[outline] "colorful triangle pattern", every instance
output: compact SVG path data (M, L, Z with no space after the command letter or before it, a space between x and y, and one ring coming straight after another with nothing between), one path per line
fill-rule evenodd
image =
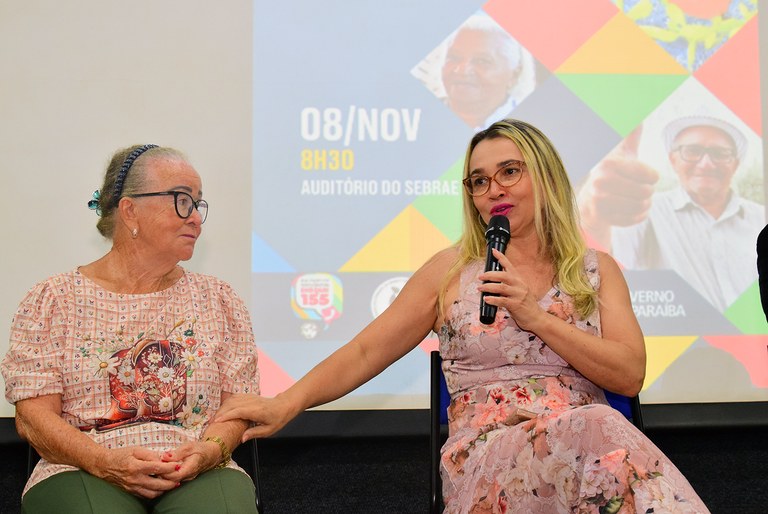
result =
M577 2L557 0L542 0L523 2L510 2L506 0L492 0L483 5L483 10L487 13L525 47L545 66L550 70L555 70L575 52L581 45L585 43L607 22L617 13L617 8L608 1ZM542 25L542 20L547 20L546 29Z
M670 364L676 360L681 355L700 337L698 336L671 336L669 337L646 337L645 339L647 354L646 377L643 389L647 389L660 377Z
M653 2L540 0L528 2L489 0L482 8L529 51L586 105L619 134L626 136L649 115L692 74L703 85L759 135L762 131L760 103L758 16L738 2L741 16L724 16L720 13L705 12L711 2L689 3L696 9L685 12L673 2ZM461 227L461 194L454 196L424 196L416 198L338 269L342 272L412 272L436 252L458 239ZM755 283L723 315L744 334L732 336L683 336L645 337L648 356L645 388L650 387L674 361L699 340L730 353L744 365L756 387L768 387L768 376L760 375L768 366L768 325L760 308L758 288ZM291 265L254 234L252 246L253 272L295 272ZM270 397L295 382L276 362L260 351L262 394ZM461 178L462 156L439 180L457 181ZM437 338L428 338L419 346L427 353L438 346ZM547 19L546 30L542 30L542 19Z
M559 74L583 73L590 74L666 75L688 75L687 71L667 53L644 34L638 26L622 14L617 14L610 20L554 71Z
M296 380L290 376L272 359L264 352L258 349L258 360L260 376L260 395L267 397L272 397L283 391L295 383Z
M340 268L340 272L368 272L372 271L399 272L412 272L438 251L447 247L451 243L428 219L412 206L408 206L367 244Z
M688 75L631 75L617 74L605 75L583 74L558 74L557 77L586 104L620 135L625 136L629 134L675 90L685 81Z
M344 272L360 272L383 271L413 272L437 252L447 247L459 237L461 224L461 202L460 179L462 172L463 158L453 164L438 180L449 183L458 194L452 195L426 195L418 197L413 203L405 208L401 213L338 270Z
M711 346L718 348L727 352L737 359L747 371L754 386L758 388L768 388L768 376L765 371L768 367L768 336L764 335L756 335L754 336L704 336L704 340L708 342Z
M760 88L759 61L758 18L756 15L714 55L695 72L694 76L760 136L762 134L761 108L755 108L761 105Z
M757 281L749 288L732 304L728 308L724 313L725 317L745 335L749 335L768 334L768 323L765 315L762 310L758 283Z

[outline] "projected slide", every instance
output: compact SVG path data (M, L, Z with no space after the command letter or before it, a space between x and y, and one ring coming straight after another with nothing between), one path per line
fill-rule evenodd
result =
M460 236L461 172L466 145L475 131L502 117L520 118L541 128L554 141L576 186L585 235L591 246L611 252L624 268L649 353L644 403L747 401L768 399L768 327L760 307L755 262L755 239L766 222L756 1L508 1L336 2L256 2L254 12L253 127L252 312L261 354L263 390L268 396L284 389L354 335L388 306L410 275L434 253L452 244ZM364 408L426 407L428 352L438 344L432 336L385 373L349 396L347 406ZM726 207L713 208L711 198L730 194Z

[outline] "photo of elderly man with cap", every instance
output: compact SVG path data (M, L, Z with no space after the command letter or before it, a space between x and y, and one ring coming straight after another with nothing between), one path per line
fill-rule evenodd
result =
M628 269L670 269L675 271L695 290L721 312L728 308L757 278L755 263L754 241L765 224L765 206L742 197L735 191L732 182L746 152L747 140L742 132L730 123L714 117L698 115L678 118L667 124L662 135L665 149L678 183L673 189L657 192L654 187L659 178L657 170L637 159L637 146L641 128L635 131L591 172L579 193L579 203L583 225L586 231Z

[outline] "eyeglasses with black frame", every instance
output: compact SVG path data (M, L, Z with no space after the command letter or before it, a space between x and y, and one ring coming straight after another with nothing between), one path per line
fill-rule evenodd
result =
M673 151L678 151L682 159L687 162L694 163L699 162L706 153L712 162L720 164L727 164L732 162L736 157L736 152L734 148L719 146L705 146L693 144L683 144L676 147Z
M461 181L469 194L474 197L482 196L488 192L492 181L496 181L500 186L507 187L513 186L519 182L522 177L525 165L525 161L511 160L504 163L491 177L479 174L475 174Z
M178 216L183 219L187 219L191 216L194 209L198 211L201 217L201 224L206 221L208 210L208 202L202 199L195 201L191 195L182 191L164 191L162 192L154 192L125 195L128 197L133 198L157 196L173 196L175 209Z

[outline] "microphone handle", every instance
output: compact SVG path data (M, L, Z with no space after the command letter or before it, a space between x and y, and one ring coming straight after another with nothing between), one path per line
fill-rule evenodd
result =
M496 249L503 253L506 248L506 242L498 238L494 238L488 244L485 268L485 271L500 271L502 268L497 259L493 256L492 249ZM488 304L484 301L486 296L496 296L495 294L482 292L481 297L479 319L481 323L488 325L492 324L495 320L497 310L497 306ZM483 283L488 283L488 280Z

